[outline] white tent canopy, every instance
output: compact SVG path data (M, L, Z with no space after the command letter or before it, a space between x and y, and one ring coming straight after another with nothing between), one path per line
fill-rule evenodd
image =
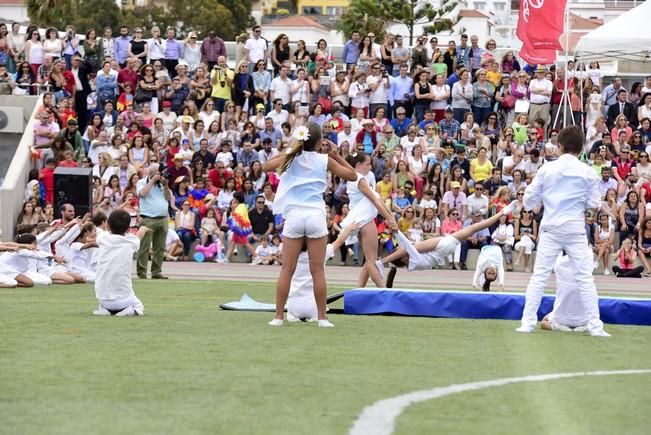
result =
M584 61L598 59L613 58L638 62L651 62L651 1L647 1L624 13L618 17L583 36L579 41L575 49L576 57Z

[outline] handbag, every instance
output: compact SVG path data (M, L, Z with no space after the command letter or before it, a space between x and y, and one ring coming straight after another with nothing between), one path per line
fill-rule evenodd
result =
M137 103L140 103L150 101L153 97L153 92L150 90L144 90L143 88L139 87L136 90L135 96L134 98Z
M518 99L515 103L514 109L515 113L528 113L530 105L530 101L522 99Z
M518 100L511 94L505 94L503 100L501 104L502 109L506 110L510 110L514 108L516 104L516 100Z

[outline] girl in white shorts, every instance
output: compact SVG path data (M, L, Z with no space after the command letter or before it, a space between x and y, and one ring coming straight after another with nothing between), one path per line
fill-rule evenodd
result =
M507 215L512 213L516 203L512 202L495 215L480 222L463 228L460 230L444 237L438 237L426 240L413 245L405 235L399 231L396 234L398 240L399 246L393 253L379 260L375 263L380 273L384 276L384 265L408 256L409 257L408 270L410 271L418 269L430 269L435 265L440 265L444 264L445 258L453 253L458 245L478 231L495 225L499 220L502 215Z
M327 239L327 231L325 205L323 198L326 187L326 178L328 170L346 181L352 181L357 178L354 170L336 151L336 145L329 141L323 141L320 125L309 122L306 127L297 127L293 136L295 142L290 151L266 162L264 166L264 171L272 171L280 168L281 175L273 206L274 214L281 214L285 219L283 234L283 262L276 288L276 314L270 325L279 327L283 324L284 310L289 291L290 281L296 268L298 258L305 239L309 257L310 269L314 285L314 292L318 310L319 327L332 327L326 316L327 288L324 267ZM329 154L321 154L322 142L326 143Z
M352 155L351 164L357 173L357 179L346 184L350 211L346 217L339 225L344 228L354 222L360 224L359 235L366 262L361 269L358 281L358 287L364 287L370 277L377 287L384 287L384 281L374 264L378 256L377 227L374 221L379 212L383 216L388 227L394 230L398 229L397 223L393 214L379 198L378 194L372 189L370 179L375 183L374 175L371 171L371 161L370 156L363 152L357 152Z

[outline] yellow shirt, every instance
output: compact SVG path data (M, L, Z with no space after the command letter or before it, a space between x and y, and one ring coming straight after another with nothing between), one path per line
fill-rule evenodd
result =
M502 75L499 71L488 71L486 77L486 78L491 84L497 88L501 85L501 81Z
M405 219L404 217L400 217L398 221L398 225L399 229L402 233L407 233L410 228L412 227L413 223L413 219Z
M382 180L377 183L377 190L382 200L386 200L386 199L390 198L391 193L393 187L391 181L385 182Z
M478 159L476 158L470 162L470 172L476 182L480 182L485 180L489 178L491 174L493 167L492 163L487 159L483 165L480 165Z
M234 73L231 69L221 70L217 70L213 69L210 74L212 88L211 97L218 98L228 100L232 100L231 93L231 85L234 77ZM212 80L217 76L217 81L216 83ZM224 86L220 85L224 82Z

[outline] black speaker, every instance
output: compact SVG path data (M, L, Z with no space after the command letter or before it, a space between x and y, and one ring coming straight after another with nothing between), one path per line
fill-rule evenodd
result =
M72 204L75 208L75 212L76 216L82 216L88 213L92 213L92 168L79 168L57 167L54 172L54 215L56 219L60 218L60 210L62 205L68 203Z

